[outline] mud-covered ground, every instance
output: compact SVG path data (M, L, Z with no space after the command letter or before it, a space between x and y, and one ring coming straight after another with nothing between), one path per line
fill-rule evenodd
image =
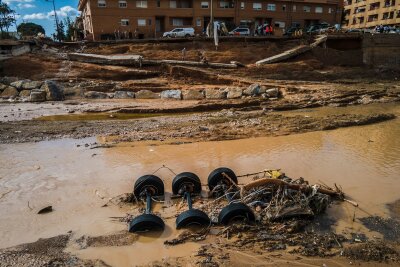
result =
M258 60L291 48L305 41L295 40L282 43L234 44L222 44L219 51L214 51L212 45L194 42L190 47L184 44L124 44L81 47L82 52L107 54L139 54L151 59L180 59L182 47L188 48L187 60L197 60L197 51L205 50L209 61L227 63L233 59L248 65L244 68L230 71L166 66L141 69L70 62L55 54L38 51L2 62L1 75L36 80L53 79L59 81L64 87L68 101L49 103L0 103L0 143L21 143L63 138L82 138L96 136L106 136L111 143L130 141L151 141L175 144L201 141L238 139L265 136L277 136L371 124L395 119L397 115L382 111L358 114L340 113L323 116L316 114L292 114L281 111L328 106L335 107L376 103L396 103L400 102L399 70L372 69L361 66L357 61L337 64L321 57L322 52L318 50L286 62L257 67L252 64ZM399 201L389 205L392 219L371 216L360 219L365 227L384 236L382 240L367 240L357 232L345 237L332 231L324 232L310 231L310 222L299 221L276 225L220 228L216 233L196 237L209 242L189 257L171 258L149 264L153 266L235 266L268 264L283 266L301 265L338 266L357 264L365 266L374 266L382 264L397 265L399 261ZM41 239L36 242L0 250L0 266L109 266L101 260L84 260L67 251L67 247L75 246L79 248L123 246L133 244L139 236L125 232L96 237L76 236L72 233L65 233L51 238ZM230 86L247 86L256 82L269 88L279 88L281 93L278 99L267 99L246 97L235 100L170 101L166 100L90 100L81 98L85 91L113 92L117 90L135 91L149 89L158 92L169 89L198 89L211 88L220 89ZM346 52L331 51L333 56L346 57ZM65 48L64 52L73 50Z

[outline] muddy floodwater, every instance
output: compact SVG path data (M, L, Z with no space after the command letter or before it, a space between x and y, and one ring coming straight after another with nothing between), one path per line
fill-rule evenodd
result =
M351 228L356 231L363 227L353 220L353 216L360 217L375 214L386 217L390 214L385 205L399 199L400 183L400 118L385 122L371 125L285 136L247 139L230 141L193 143L178 145L169 145L145 143L122 143L115 147L91 149L84 144L102 142L102 138L68 139L30 143L0 145L0 230L0 247L3 248L65 233L72 231L76 237L83 235L99 236L127 229L126 224L113 221L110 217L120 217L129 212L129 208L120 208L115 206L101 207L112 197L132 190L135 179L142 175L152 173L165 164L175 172L191 171L199 175L205 185L208 174L214 169L223 166L231 168L239 175L267 169L282 169L290 178L304 177L312 183L322 182L331 186L340 185L348 197L360 204L360 210L347 203L332 206L328 211L328 216L338 220L335 226L337 232ZM80 250L72 246L69 251L83 258L98 258L114 266L132 266L132 262L142 264L168 257L181 257L193 254L202 243L190 243L173 247L165 247L163 241L176 237L174 211L166 209L164 216L166 220L166 230L158 236L142 235L133 245L109 248L91 248ZM289 112L306 116L311 113L323 116L340 112L360 113L377 112L388 112L400 116L400 105L371 105L367 106L340 108L326 108ZM167 192L171 192L171 183L174 175L165 168L156 172L164 181ZM54 212L41 215L36 214L37 210L48 205L53 205ZM242 178L239 183L249 182L246 178ZM161 204L157 202L156 209L161 209Z

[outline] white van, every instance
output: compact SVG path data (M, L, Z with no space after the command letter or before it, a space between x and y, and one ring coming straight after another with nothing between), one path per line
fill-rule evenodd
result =
M167 32L164 32L163 37L193 37L195 36L194 32L194 28L176 28L171 31Z

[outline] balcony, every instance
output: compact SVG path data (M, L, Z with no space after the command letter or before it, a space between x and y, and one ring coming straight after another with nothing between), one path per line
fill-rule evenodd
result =
M169 7L172 8L176 9L185 8L193 8L193 0L172 0L174 1L170 1Z

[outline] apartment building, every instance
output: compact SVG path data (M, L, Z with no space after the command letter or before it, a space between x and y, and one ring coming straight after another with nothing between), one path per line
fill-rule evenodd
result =
M110 38L117 32L130 33L139 32L148 37L159 37L165 31L178 27L193 27L197 33L203 33L211 19L225 21L229 29L235 26L244 25L254 28L262 24L267 23L282 28L286 28L296 25L303 27L318 23L326 22L332 25L340 23L343 9L343 0L337 0L243 0L135 0L80 0L78 8L81 12L85 35L89 39L97 40Z
M346 0L344 3L344 16L343 27L352 28L372 28L378 25L389 25L391 26L400 25L400 0Z

